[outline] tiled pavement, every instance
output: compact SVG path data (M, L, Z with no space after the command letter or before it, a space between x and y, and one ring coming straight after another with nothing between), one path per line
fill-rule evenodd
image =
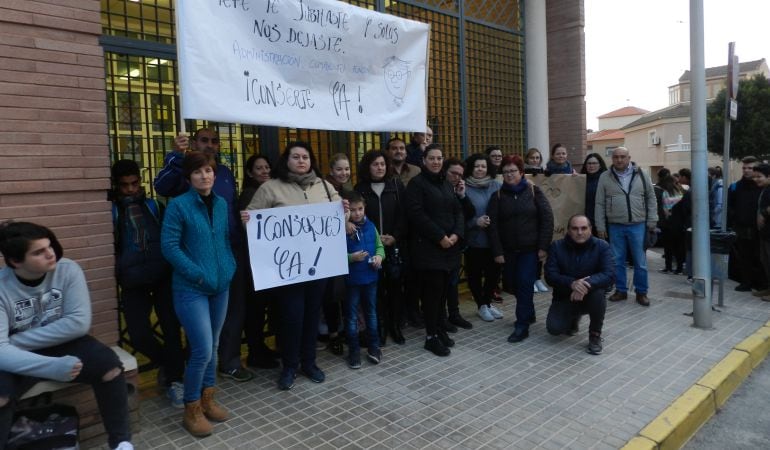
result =
M725 308L713 314L713 330L695 329L692 318L682 314L691 311L690 285L680 276L658 274L661 262L660 254L649 252L651 308L640 307L632 300L609 304L604 329L604 353L598 357L585 353L587 317L582 320L580 334L574 337L551 337L543 327L551 294L536 294L537 322L530 328L530 338L516 345L505 342L512 329L514 301L507 297L502 308L506 318L488 324L475 317L475 306L469 301L462 302L463 313L475 326L452 335L457 342L448 358L437 358L423 349L423 330L406 329L407 345L385 347L383 362L377 367L365 362L361 370L349 370L342 358L320 350L318 365L327 373L327 381L317 385L300 376L293 390L283 393L276 389L277 370L261 370L252 382L219 381L220 400L232 413L233 419L215 426L215 434L202 440L191 437L181 428L181 411L171 408L162 395L141 401L141 430L134 439L136 449L389 448L411 448L618 449L730 351L732 347L769 320L770 304L733 290L734 282L726 284Z

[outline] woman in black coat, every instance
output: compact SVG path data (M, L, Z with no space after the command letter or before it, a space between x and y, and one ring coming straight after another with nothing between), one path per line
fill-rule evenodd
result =
M527 338L529 325L535 314L532 287L538 276L536 272L538 260L544 262L553 234L553 215L550 205L539 187L532 184L524 177L524 162L519 155L504 157L502 164L504 182L500 191L491 197L487 211L490 221L488 231L493 255L497 264L504 264L503 275L506 285L513 286L516 299L516 319L514 332L508 338L508 342L519 342Z
M412 267L416 270L420 285L421 298L426 330L425 348L439 356L448 356L454 343L440 326L445 309L442 303L446 297L450 282L450 273L460 265L461 246L460 242L464 232L464 218L461 206L455 195L452 185L446 180L442 170L443 156L441 147L437 144L430 144L423 154L423 171L409 182L406 193L407 201L407 216L409 220L410 232Z
M387 160L383 151L373 150L363 155L358 167L359 182L355 185L354 190L360 193L365 201L365 215L375 225L385 249L386 255L378 284L377 313L379 322L380 342L384 346L388 332L395 343L400 345L405 342L399 322L401 309L405 298L403 290L402 261L406 256L406 223L405 206L406 194L404 184L396 177L387 178Z

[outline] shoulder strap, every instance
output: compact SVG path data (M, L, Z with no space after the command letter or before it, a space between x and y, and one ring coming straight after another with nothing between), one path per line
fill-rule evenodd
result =
M648 207L648 202L647 185L644 173L639 168L638 170L643 186L643 193L645 212L645 227L649 219ZM629 192L631 191L631 187L629 185Z
M322 185L323 185L327 195L327 197L331 203L333 201L331 197L330 192L328 188L326 180L325 181L322 177L321 179Z

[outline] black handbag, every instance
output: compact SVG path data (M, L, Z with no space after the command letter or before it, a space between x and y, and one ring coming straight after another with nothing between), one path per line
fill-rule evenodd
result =
M15 413L6 448L10 450L79 450L79 416L75 407L61 404L50 404L45 406L19 410Z
M386 277L393 280L401 278L404 262L399 249L396 245L385 248L386 257L383 262L383 269Z

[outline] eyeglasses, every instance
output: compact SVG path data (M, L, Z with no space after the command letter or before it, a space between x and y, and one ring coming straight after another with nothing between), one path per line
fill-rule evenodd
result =
M517 169L510 169L508 170L504 170L501 172L505 175L510 175L521 172Z
M586 165L599 165L599 162L593 161L588 161L590 162L586 162Z
M201 136L196 139L204 144L208 144L210 142L215 145L220 143L220 139L216 137L210 138L206 136Z

